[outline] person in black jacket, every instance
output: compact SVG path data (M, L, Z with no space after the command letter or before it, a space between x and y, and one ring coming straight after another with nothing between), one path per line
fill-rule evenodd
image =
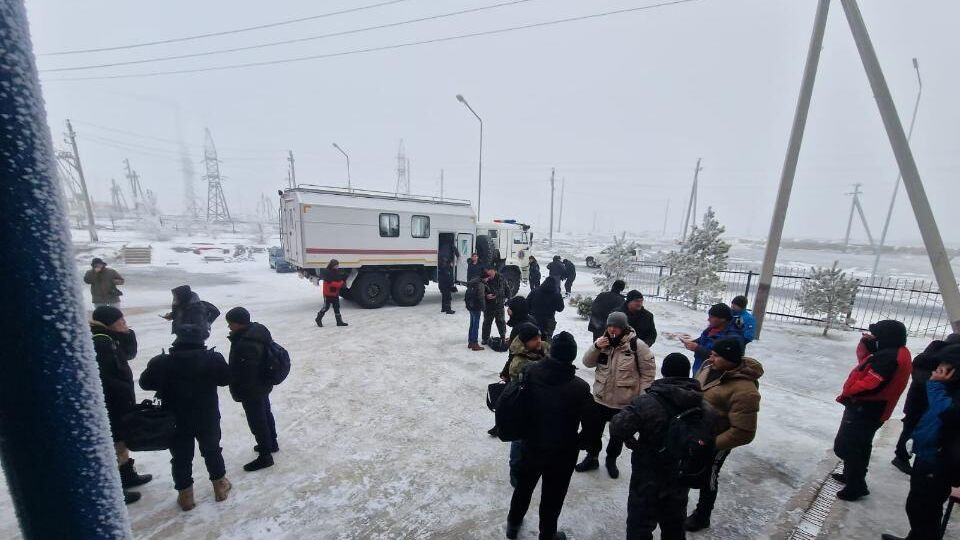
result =
M541 273L540 266L536 258L532 255L528 258L529 262L528 276L531 291L535 290L541 285Z
M566 534L557 531L557 524L579 451L579 429L582 417L593 404L589 385L575 374L576 368L571 364L577 358L577 346L573 336L566 332L562 332L555 337L549 358L530 364L524 372L528 393L528 435L522 442L521 460L518 472L518 484L513 493L507 521L506 538L516 539L524 517L528 509L534 489L542 477L539 527L541 540L566 540Z
M178 504L184 512L193 509L195 505L193 490L192 466L196 439L212 483L216 501L223 501L232 487L228 479L220 445L221 433L217 387L229 385L231 375L229 366L221 354L204 346L203 326L183 325L169 354L161 354L151 359L140 377L141 389L156 391L165 409L172 411L176 419L176 429L170 449L174 486L178 491Z
M641 292L636 290L631 290L627 295L625 303L618 311L624 312L627 315L630 326L634 329L637 334L638 338L649 346L653 346L657 338L657 330L655 326L654 318L653 314L644 308L644 298Z
M170 312L162 316L171 322L171 333L179 336L181 327L186 326L198 327L201 331L200 337L205 341L210 335L211 325L221 313L213 304L201 300L196 292L192 292L190 285L183 285L172 289L173 300Z
M506 302L508 319L506 325L511 329L508 339L508 344L512 343L517 334L518 327L525 323L530 323L539 328L539 325L536 319L530 312L529 304L526 298L521 296L517 296Z
M129 363L137 354L137 341L135 332L128 327L122 312L117 307L102 305L94 310L90 324L99 372L116 454L126 505L135 502L142 497L138 492L126 491L130 488L142 485L152 480L152 475L140 475L135 471L134 462L124 441L124 435L121 428L121 418L133 409L136 403L133 375Z
M552 276L544 280L542 286L528 294L527 300L530 312L539 324L543 336L546 341L550 342L557 325L556 313L561 312L565 309L564 300Z
M483 265L480 263L478 254L475 252L470 255L467 265L467 282L483 277L484 269Z
M571 294L572 287L577 275L576 266L568 259L563 259L562 261L564 269L565 289L565 295L568 296Z
M441 312L447 314L455 314L451 307L452 293L454 289L454 275L453 260L449 259L440 259L438 266L438 287L441 293Z
M620 310L624 303L624 297L622 293L626 285L624 281L617 279L612 285L610 291L602 292L596 296L592 304L591 311L588 323L588 331L592 332L594 341L600 338L606 330L606 322L608 317L612 312Z
M559 255L556 255L547 266L548 276L554 279L554 285L558 293L561 292L561 286L566 274L566 269Z
M904 414L902 431L896 445L895 456L891 463L905 474L911 474L910 454L907 450L906 443L927 407L926 384L937 365L938 352L949 345L960 344L960 334L953 333L943 340L936 340L931 342L924 351L915 357L912 363L911 383L908 388L903 410Z
M508 282L503 277L495 268L486 268L484 280L486 289L484 309L483 308L482 338L481 343L485 345L489 343L492 326L495 321L502 342L506 340L506 326L504 316L504 306L510 295Z
M661 370L662 378L655 381L647 391L636 398L611 420L611 434L622 440L632 451L632 471L627 512L627 540L652 540L654 531L659 524L662 540L681 540L685 538L684 522L686 515L689 488L677 483L670 475L676 464L663 459L662 450L665 446L667 429L673 415L697 407L708 411L699 382L690 377L690 360L681 353L673 353L664 358Z
M279 451L276 428L269 397L273 387L265 378L268 348L273 340L269 330L261 324L250 320L250 313L244 307L236 307L227 312L225 317L230 331L228 338L231 343L229 362L231 377L229 388L234 401L241 403L250 429L256 441L254 449L258 454L257 458L244 466L244 470L250 472L269 467L274 464L273 453Z

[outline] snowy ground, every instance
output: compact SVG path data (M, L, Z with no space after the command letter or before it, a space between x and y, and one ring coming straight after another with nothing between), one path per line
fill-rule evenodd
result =
M115 266L127 279L123 306L140 339L140 356L133 362L135 374L170 342L169 323L156 316L169 308L169 289L187 283L223 310L242 304L288 348L295 362L289 379L272 394L281 447L276 467L255 473L243 473L241 466L256 456L241 408L221 390L224 453L234 490L228 502L215 503L199 455L194 464L198 507L187 514L177 508L166 452L136 454L138 470L155 475L155 480L141 489L144 499L128 508L136 538L496 539L501 538L511 490L507 481L507 445L485 435L494 418L484 406L485 385L495 380L505 358L490 351L476 353L466 350L467 315L459 294L455 301L456 316L439 314L439 295L433 286L420 306L363 311L345 303L346 328L317 328L312 320L320 304L320 289L292 274L274 274L261 253L254 262L203 263L196 254L172 252L171 247L198 239L154 243L154 264L148 267ZM751 345L748 352L764 364L760 429L756 442L733 452L721 477L721 491L711 530L691 536L706 539L755 538L811 474L831 444L842 410L833 400L851 364L857 335L843 332L823 339L816 328L774 323L767 327L763 342ZM625 528L629 459L627 451L619 460L625 476L613 481L603 472L575 474L562 516L560 526L575 540L621 538ZM705 315L671 304L651 303L660 331L698 333ZM19 538L16 521L5 489L0 489L0 538ZM558 329L574 332L582 348L590 342L585 324L570 307L560 317ZM221 318L209 343L227 353L226 326ZM536 497L520 537L536 538ZM681 348L663 336L654 347L658 359ZM582 293L594 290L585 272L574 287ZM592 383L591 371L581 368L578 375Z

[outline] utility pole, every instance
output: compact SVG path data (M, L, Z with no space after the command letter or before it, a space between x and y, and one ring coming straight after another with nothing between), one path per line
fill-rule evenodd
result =
M124 162L126 174L125 175L129 183L132 194L132 201L135 212L139 214L141 207L145 201L145 197L139 179L138 173L131 168L129 159L124 159Z
M782 238L785 219L795 177L797 165L819 63L829 9L829 0L818 0L816 13L797 104L785 158L781 174L779 187L756 295L753 310L756 320L756 339L760 338L777 258Z
M858 183L854 185L854 191L846 194L853 197L844 243L843 253L847 252L853 221L854 211L857 211L865 230L872 249L876 250L872 235L867 222L859 197L861 193L860 188L862 184Z
M550 233L549 238L551 248L553 247L554 219L554 205L555 183L555 169L552 169L551 172L550 182L551 186L551 195L550 218L550 225L549 229Z
M922 183L920 175L901 122L856 0L841 0L852 33L879 109L887 134L900 169L906 191L910 200L943 300L944 305L954 332L960 332L960 291Z
M700 171L704 169L700 166L702 158L698 158L695 169L695 173L690 196L684 220L684 225L682 233L681 242L686 239L687 232L692 220L693 225L696 223L696 212L698 185L698 176Z
M564 208L565 183L565 176L561 181L561 193L560 206L557 227L557 232L559 233L561 232L563 212Z
M288 150L288 158L287 158L289 165L289 182L291 188L296 188L297 186L295 170L295 162L292 150Z
M89 238L91 242L99 242L94 215L84 175L76 141L76 134L72 127L71 121L66 120L67 133L67 142L71 144L72 152L69 162L76 172L79 180L87 216Z
M667 201L664 218L662 234L663 237L666 237L667 226L670 208L670 204L671 202L669 198Z
M444 193L444 169L441 169L440 174L440 200L443 201Z

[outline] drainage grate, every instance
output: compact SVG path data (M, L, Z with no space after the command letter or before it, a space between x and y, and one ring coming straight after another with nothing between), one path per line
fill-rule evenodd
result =
M837 465L820 486L817 494L810 506L805 512L798 524L789 537L789 540L815 540L819 535L824 524L830 513L833 504L836 500L836 493L842 489L843 485L831 477L832 473L843 473L843 464L839 461Z

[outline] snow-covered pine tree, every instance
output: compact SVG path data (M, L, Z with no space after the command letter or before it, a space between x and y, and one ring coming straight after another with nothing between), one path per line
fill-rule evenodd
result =
M594 277L595 284L603 291L609 290L615 280L626 280L628 273L631 271L634 259L634 254L638 249L636 243L626 241L624 232L619 238L614 235L613 243L602 251L605 256L600 268Z
M797 299L803 313L815 316L823 316L824 326L823 336L825 336L833 324L841 321L841 315L845 321L845 316L853 302L860 283L858 279L846 277L845 273L838 268L838 262L835 261L832 268L812 268L810 279L805 280L802 284Z
M664 262L673 269L671 275L664 277L661 283L671 297L688 303L695 310L701 302L713 302L721 297L726 287L717 273L726 269L728 254L731 245L719 237L726 231L719 223L712 208L708 208L703 218L702 226L694 226L686 240L679 243L680 249L665 255Z

